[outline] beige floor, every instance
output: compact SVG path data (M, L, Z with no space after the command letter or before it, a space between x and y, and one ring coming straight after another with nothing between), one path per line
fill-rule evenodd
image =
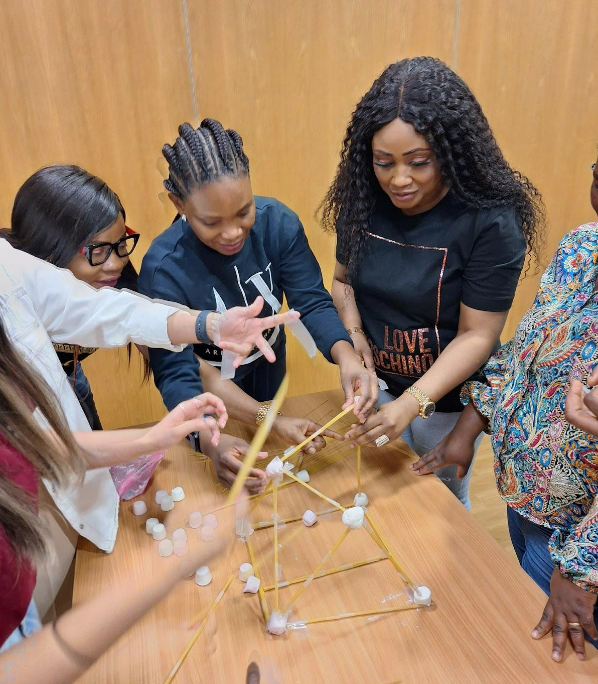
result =
M497 491L493 470L493 456L489 438L485 436L476 456L470 486L470 493L472 512L476 518L490 533L509 554L515 556L508 534L506 519L506 508Z

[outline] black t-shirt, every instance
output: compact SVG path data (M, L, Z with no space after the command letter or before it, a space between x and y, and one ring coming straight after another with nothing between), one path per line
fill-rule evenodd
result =
M412 216L405 215L385 197L379 200L370 220L370 228L353 287L364 331L372 349L377 373L388 385L391 394L398 396L424 374L456 335L459 323L460 303L481 311L502 312L510 308L523 264L526 246L520 221L512 208L473 209L468 207L450 192L437 205L427 212ZM459 399L460 387L456 387L437 403L437 411L454 412L462 409ZM337 244L337 260L340 251Z

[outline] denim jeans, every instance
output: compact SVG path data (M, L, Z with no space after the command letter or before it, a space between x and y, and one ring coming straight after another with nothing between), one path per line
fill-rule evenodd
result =
M97 411L89 382L84 372L80 363L78 363L75 375L75 393L90 425L93 430L102 430L101 422Z
M25 615L21 623L0 647L0 652L7 650L21 641L38 631L42 627L34 601L32 600Z
M461 413L457 412L445 413L437 412L425 420L420 417L415 418L406 429L401 436L403 440L418 456L422 456L436 446L454 427ZM463 480L457 479L457 466L447 466L436 471L436 476L443 482L468 510L470 510L469 487L473 466L473 462ZM381 390L379 394L378 407L397 398L386 391ZM474 454L480 444L483 434L476 439L474 450Z
M519 514L511 508L507 506L507 515L508 527L511 541L521 567L547 595L550 595L550 580L555 567L548 549L548 543L552 534L552 530L532 522ZM598 627L598 605L594 610L594 621ZM593 640L586 637L589 642L598 648L598 641Z

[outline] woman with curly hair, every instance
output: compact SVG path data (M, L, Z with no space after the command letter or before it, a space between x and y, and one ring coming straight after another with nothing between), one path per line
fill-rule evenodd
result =
M388 385L388 392L382 392L380 410L348 434L358 444L374 442L379 446L400 436L421 456L432 448L454 427L461 410L459 395L462 384L478 370L496 347L509 311L526 253L536 255L544 222L541 196L528 179L510 167L498 146L480 106L466 84L442 62L429 56L403 60L388 66L357 105L345 135L339 168L323 204L323 227L337 232L336 263L332 293L340 315L367 367ZM437 474L468 507L468 476L459 482L453 466Z

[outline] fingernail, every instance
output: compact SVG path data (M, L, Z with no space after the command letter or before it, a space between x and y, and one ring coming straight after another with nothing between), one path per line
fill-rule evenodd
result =
M583 660L585 659L585 657L583 653L577 653L577 655L578 659Z
M534 638L538 638L539 634L537 630L533 630L531 634L532 637Z
M558 663L559 659L559 653L557 651L553 651L552 656L553 660L557 661Z

